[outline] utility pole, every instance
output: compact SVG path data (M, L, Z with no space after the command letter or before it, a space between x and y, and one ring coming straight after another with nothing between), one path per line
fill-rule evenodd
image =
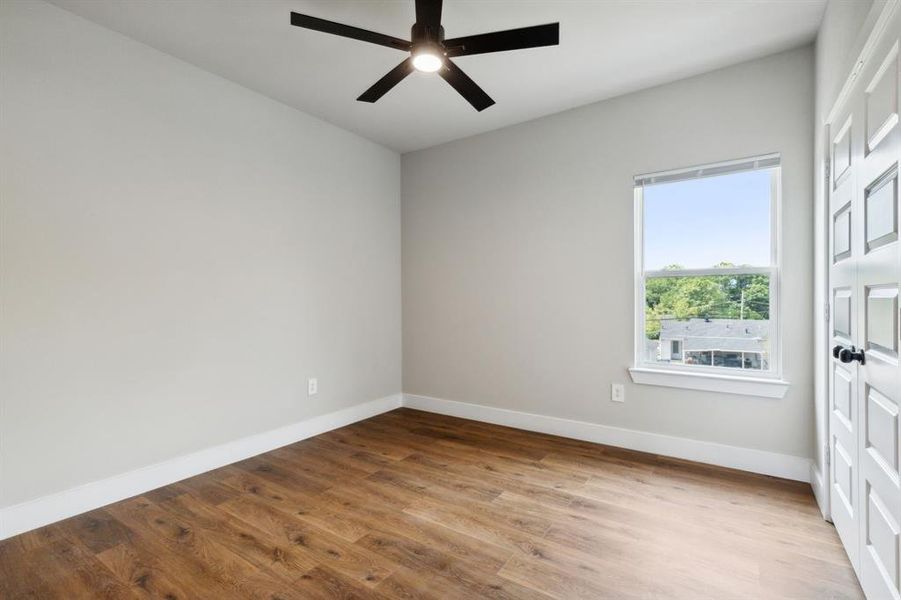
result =
M743 288L741 292L740 314L740 319L743 320L744 318L745 295L745 291Z

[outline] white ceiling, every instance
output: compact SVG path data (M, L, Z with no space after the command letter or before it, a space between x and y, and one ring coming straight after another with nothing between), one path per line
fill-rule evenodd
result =
M498 102L479 114L437 75L413 74L374 105L355 101L356 97L407 56L397 50L293 27L289 23L289 12L296 11L408 39L414 16L414 0L50 0L57 5L195 65L401 152L423 148L795 47L813 40L827 0L555 0L533 1L481 0L445 0L442 20L448 38L484 32L559 21L561 46L458 58L454 60Z

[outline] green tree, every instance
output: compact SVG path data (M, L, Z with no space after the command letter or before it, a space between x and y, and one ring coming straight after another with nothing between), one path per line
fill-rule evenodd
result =
M646 334L649 339L659 339L661 318L671 318L683 320L692 318L769 319L769 278L765 275L713 275L711 276L661 277L648 280L645 285L646 307ZM715 268L733 268L733 264L721 261ZM665 270L677 270L683 268L678 265L669 265Z

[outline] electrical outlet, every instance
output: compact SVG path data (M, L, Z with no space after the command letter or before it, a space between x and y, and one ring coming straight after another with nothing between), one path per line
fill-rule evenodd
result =
M318 394L318 380L315 378L308 378L308 395L311 396Z
M616 402L623 403L625 400L624 385L615 383L611 385L611 401Z

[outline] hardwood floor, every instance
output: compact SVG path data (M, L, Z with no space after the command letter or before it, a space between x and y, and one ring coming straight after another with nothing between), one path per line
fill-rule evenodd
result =
M405 409L401 409L0 542L0 598L163 598L167 599L474 598L767 598L863 598L833 527L821 519L808 485Z

